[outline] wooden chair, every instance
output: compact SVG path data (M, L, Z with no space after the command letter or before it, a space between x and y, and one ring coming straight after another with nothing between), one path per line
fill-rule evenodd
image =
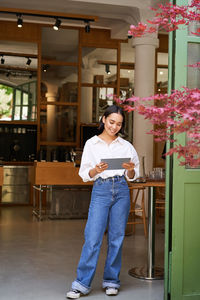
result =
M158 225L159 221L159 218L162 216L164 216L165 208L165 189L162 187L158 187L156 193L155 209L156 213L156 222Z
M129 186L130 194L131 207L130 209L129 216L127 224L127 230L126 235L129 235L134 233L135 231L135 225L138 224L143 224L144 228L144 234L146 238L147 236L147 232L146 217L145 212L144 195L145 187L141 186L136 188L133 186L131 186L130 188ZM141 194L142 195L141 202L141 204L138 204L139 195ZM137 191L135 196L133 200L133 190L137 190ZM131 224L131 231L128 231L128 226L129 228ZM141 215L136 214L138 213L141 213Z

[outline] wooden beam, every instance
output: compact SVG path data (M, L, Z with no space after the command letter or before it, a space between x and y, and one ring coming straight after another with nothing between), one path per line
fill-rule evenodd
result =
M40 16L49 17L57 17L74 20L80 20L85 21L83 20L94 21L98 21L98 17L97 16L85 15L73 14L57 12L44 11L38 10L21 9L15 8L10 8L0 7L0 13L6 13L27 15L31 16L35 16L42 17Z
M49 101L45 102L46 105L50 105L65 106L78 106L78 103L76 102L68 102L54 101Z
M117 88L117 85L115 84L102 84L88 83L81 83L81 87L100 87L113 88Z
M77 67L78 65L78 63L74 62L70 62L60 61L49 59L42 59L42 64L56 65L63 66L72 66Z
M13 66L5 65L0 65L0 69L11 71L11 70L18 71L22 71L33 72L37 72L37 69L29 68L14 67Z
M121 62L120 65L120 69L134 69L135 65L134 63L128 62ZM111 61L97 60L97 63L100 64L107 65L105 64L112 65L117 65L117 62Z
M17 53L2 51L0 51L0 55L10 56L21 57L37 58L39 56L37 55L25 53Z
M157 68L159 68L168 69L168 65L162 64L157 64L157 66L156 64Z

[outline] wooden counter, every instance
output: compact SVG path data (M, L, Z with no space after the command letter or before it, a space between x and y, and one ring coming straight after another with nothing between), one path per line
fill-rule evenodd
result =
M71 162L35 162L34 165L29 167L29 174L30 182L34 185L87 185L91 185L94 183L92 182L83 182L81 178L78 174L79 168L74 167L74 164Z
M4 161L3 160L2 165L9 166L33 166L34 164L34 162L30 161Z
M30 182L34 185L93 185L93 181L83 182L80 176L78 175L79 169L78 167L74 167L74 164L71 162L34 162L33 166L29 166L29 174ZM129 182L129 188L134 187L132 188L143 187L165 187L165 181L148 181L146 182Z
M3 167L0 167L0 186L4 185L3 184Z

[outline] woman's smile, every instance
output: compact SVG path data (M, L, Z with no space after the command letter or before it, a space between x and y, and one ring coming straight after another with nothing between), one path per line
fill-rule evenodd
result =
M108 116L108 117L103 119L104 127L104 129L108 135L115 136L120 130L122 126L123 118L121 114L115 113L113 113Z

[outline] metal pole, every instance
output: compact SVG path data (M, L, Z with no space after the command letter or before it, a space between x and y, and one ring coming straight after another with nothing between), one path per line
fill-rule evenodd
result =
M148 194L149 192L148 199L148 245L147 248L148 246L147 254L148 252L147 259L147 276L149 279L154 278L155 256L155 190L153 186L148 188Z

